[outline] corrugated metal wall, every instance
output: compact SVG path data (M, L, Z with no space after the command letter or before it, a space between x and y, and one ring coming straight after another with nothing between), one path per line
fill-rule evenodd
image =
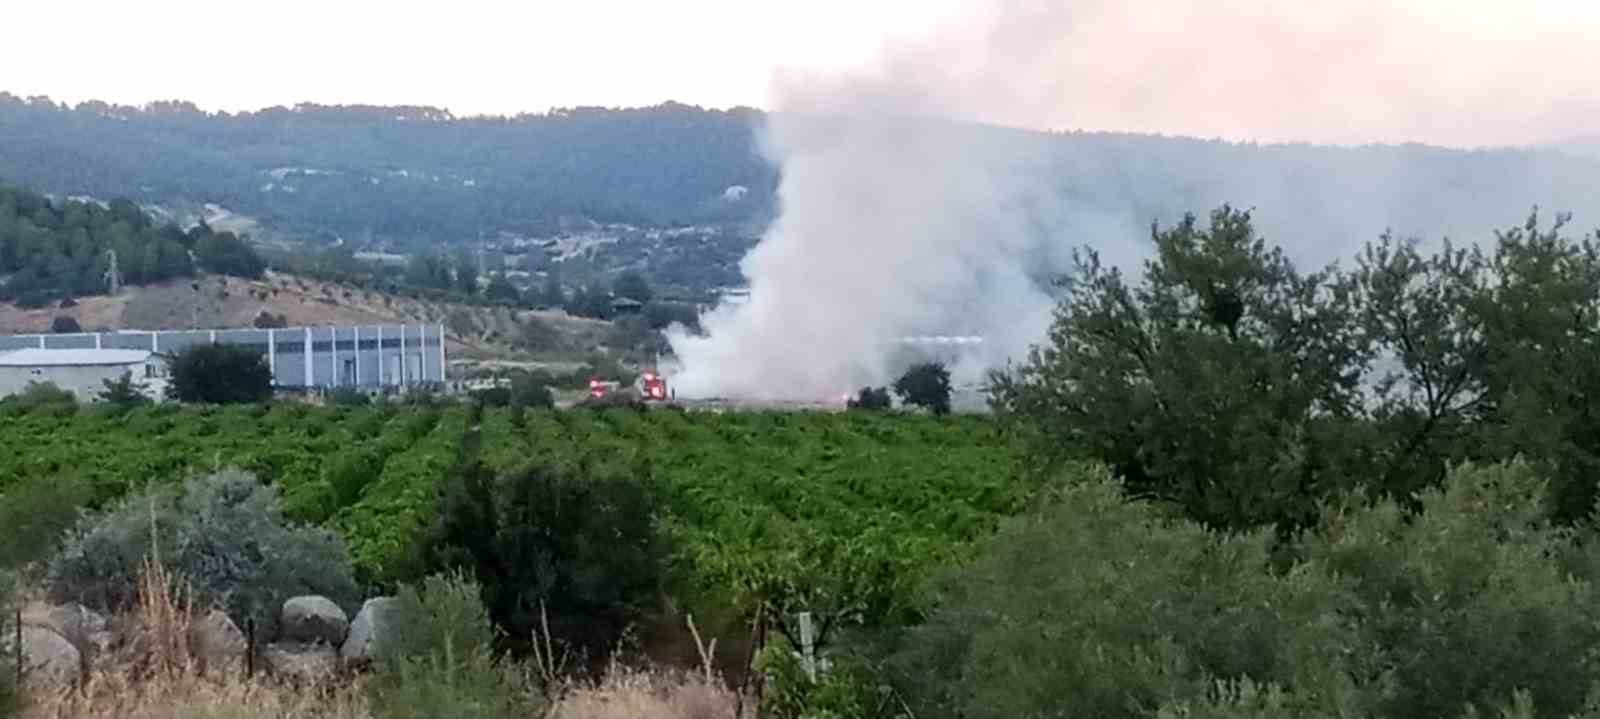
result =
M444 331L442 325L366 325L356 326L270 329L134 331L70 334L25 335L0 335L0 352L31 347L54 349L142 349L171 354L194 344L212 342L237 344L253 348L269 359L277 386L286 388L381 387L445 382L447 361L441 344Z

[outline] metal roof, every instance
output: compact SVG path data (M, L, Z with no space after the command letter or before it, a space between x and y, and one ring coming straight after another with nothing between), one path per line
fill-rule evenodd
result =
M0 353L0 367L92 366L111 366L140 364L146 361L152 353L145 350L113 349L45 349L29 348Z

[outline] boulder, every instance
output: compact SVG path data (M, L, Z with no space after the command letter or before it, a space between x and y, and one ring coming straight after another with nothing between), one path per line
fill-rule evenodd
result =
M110 638L107 620L101 615L80 604L70 603L62 605L33 604L23 611L23 624L50 629L71 643L79 652L93 657L106 651Z
M59 684L70 683L78 677L81 670L82 655L72 643L53 629L24 623L21 632L22 655L25 681L40 681ZM9 654L16 651L14 627L7 627L0 641L0 649Z
M360 666L371 662L375 657L381 643L392 625L394 613L398 607L397 600L391 597L379 597L366 601L351 624L347 638L340 650L341 658L348 664Z
M187 638L191 655L198 661L202 669L222 669L242 661L249 649L245 635L226 613L213 609L190 625Z
M269 645L263 649L261 656L264 666L272 675L289 680L315 683L335 677L339 668L339 653L329 645L319 643L311 644L287 642Z
M319 642L336 647L343 643L349 630L349 619L345 612L331 600L320 596L302 596L289 599L283 604L280 619L280 640L287 643L311 644Z

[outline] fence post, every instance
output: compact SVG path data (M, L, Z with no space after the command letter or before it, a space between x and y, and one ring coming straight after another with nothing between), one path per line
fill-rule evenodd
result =
M246 624L247 643L246 664L246 679L253 679L256 650L256 640L255 621L253 617L246 617Z
M20 693L23 688L24 677L22 615L22 609L15 610L14 618L14 652L16 680L15 686Z
M815 657L815 641L813 619L812 613L808 611L799 612L800 636L803 665L810 681L816 681L817 667Z

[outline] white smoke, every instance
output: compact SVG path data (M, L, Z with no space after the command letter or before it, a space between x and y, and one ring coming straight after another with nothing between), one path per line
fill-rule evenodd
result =
M1600 106L1595 97L1573 96L1554 78L1600 59L1590 34L1600 14L1548 3L1541 12L1486 5L1477 15L1437 0L1282 3L1271 0L1096 0L1088 2L1001 0L959 18L931 36L888 46L877 64L847 76L780 76L763 146L782 172L778 218L741 266L751 288L749 303L721 308L702 318L703 336L669 333L681 368L673 380L681 396L817 399L884 382L900 369L894 338L922 334L981 334L986 340L959 373L968 379L1044 338L1053 304L1035 278L1063 268L1071 247L1091 243L1110 262L1126 265L1144 255L1149 224L1228 203L1257 208L1258 225L1303 263L1333 262L1390 227L1403 234L1460 235L1515 224L1534 204L1583 211L1600 176L1600 162L1532 153L1475 154L1418 148L1263 147L1196 141L1055 135L998 129L981 123L1179 133L1279 141L1363 142L1416 140L1460 145L1544 142L1580 133Z

